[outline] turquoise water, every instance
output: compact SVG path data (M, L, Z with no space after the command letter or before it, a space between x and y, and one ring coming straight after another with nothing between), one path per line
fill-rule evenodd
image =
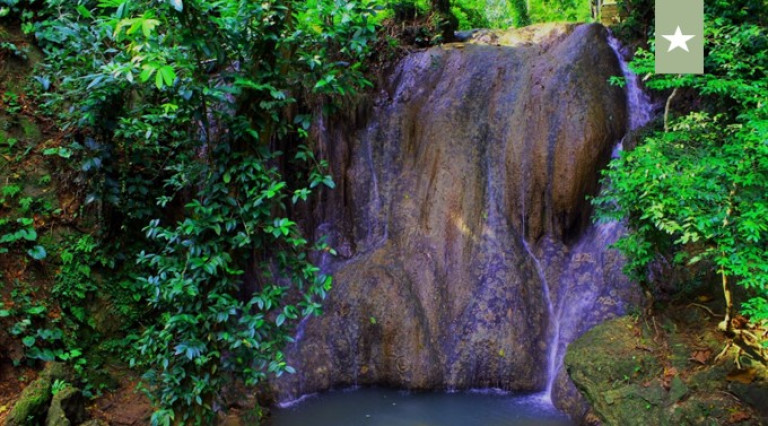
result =
M271 426L523 426L550 426L571 425L567 418L553 407L543 394L515 394L489 390L446 393L432 392L426 393L374 388L334 391L305 397L294 403L273 410Z

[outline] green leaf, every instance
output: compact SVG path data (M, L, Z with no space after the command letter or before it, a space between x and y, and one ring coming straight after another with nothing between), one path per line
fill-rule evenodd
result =
M143 35L147 38L151 37L152 32L156 26L160 23L158 20L152 19L142 19L141 22L141 27Z
M34 228L28 228L27 229L23 229L19 231L18 231L17 235L18 234L24 239L28 241L35 241L37 238L37 234Z
M43 154L47 156L53 155L57 155L63 158L70 158L73 152L69 149L64 147L58 147L56 148L48 148L43 151Z
M47 257L47 253L43 246L39 245L35 245L33 248L28 250L27 252L29 256L36 260L41 260Z
M143 69L141 73L140 72L139 78L141 82L147 82L152 75L155 71L156 70L152 65L148 64L143 67Z
M47 308L43 305L37 305L39 306L34 306L26 309L25 312L31 315L39 315L45 312Z
M322 183L328 187L329 188L333 189L335 188L335 184L332 177L333 176L327 175L323 177Z
M161 67L158 71L159 75L162 75L163 82L168 86L172 86L176 78L176 74L173 68L169 64Z
M92 18L92 15L90 11L83 6L82 5L78 5L77 4L76 9L84 18L88 19Z
M157 88L158 89L162 89L164 86L164 79L162 73L158 70L155 77L155 84Z
M27 336L22 339L22 342L25 346L30 347L34 346L36 340L34 336Z

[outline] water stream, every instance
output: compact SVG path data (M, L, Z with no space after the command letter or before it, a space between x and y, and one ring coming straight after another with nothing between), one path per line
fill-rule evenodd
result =
M628 117L628 127L631 132L645 125L653 118L655 106L651 101L650 97L642 89L639 83L638 76L631 71L621 52L621 46L619 41L611 34L608 39L608 44L614 51L618 59L625 81L625 91L627 99Z
M534 264L536 272L541 283L544 301L547 307L549 322L548 326L547 381L544 393L546 399L551 401L553 389L564 360L566 342L561 342L561 325L562 321L577 322L581 321L574 317L582 314L582 309L568 309L565 313L563 309L567 299L569 304L573 303L568 294L558 295L553 295L551 285L547 278L539 257L535 255L528 242L523 237L522 245ZM652 119L655 107L648 96L641 88L638 77L629 68L621 53L621 46L619 41L611 35L608 40L610 46L617 56L625 81L625 90L627 101L628 118L627 123L627 134L617 142L613 151L612 157L617 158L623 147L624 139L633 131L645 125ZM586 232L583 236L591 240L596 233L605 248L617 238L613 235L603 235L607 233L615 234L622 231L616 222L593 225L597 228L596 232ZM578 299L578 306L584 308L592 301L590 295L582 295ZM577 249L573 252L581 252L578 248L583 242L577 243ZM577 337L565 335L565 339Z
M527 241L523 238L522 243L527 253L533 261L538 276L542 286L543 297L547 307L549 321L550 337L548 340L547 369L547 382L544 394L546 399L551 402L552 391L559 367L558 362L558 348L560 337L560 312L556 310L554 302L551 293L550 286L546 277L544 270L538 257L534 255Z

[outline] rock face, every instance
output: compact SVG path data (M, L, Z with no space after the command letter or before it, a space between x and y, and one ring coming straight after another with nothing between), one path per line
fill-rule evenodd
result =
M621 75L618 59L606 42L606 31L601 25L558 25L538 26L500 34L476 33L474 43L445 45L409 55L397 65L355 132L337 123L324 123L320 133L338 186L316 207L317 235L327 235L342 256L324 260L323 267L334 274L334 286L321 317L306 320L297 331L297 343L288 352L288 361L299 373L284 376L273 385L280 400L336 386L378 384L417 389L492 387L514 390L542 390L547 388L551 357L561 361L566 343L600 320L620 312L631 291L623 292L619 258L604 249L605 240L613 238L612 228L590 226L588 196L597 193L599 171L609 160L612 146L625 132L627 119L624 91L607 83L610 76ZM555 398L567 402L568 378L560 373Z

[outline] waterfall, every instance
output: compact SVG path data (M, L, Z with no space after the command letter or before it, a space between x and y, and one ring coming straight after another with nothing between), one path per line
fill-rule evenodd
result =
M551 396L558 369L558 349L560 337L560 310L556 311L555 305L552 299L550 286L543 268L539 259L535 256L526 240L522 238L522 243L525 250L532 260L539 279L541 283L544 301L547 305L547 311L550 324L548 328L551 330L547 345L548 350L547 357L547 382L545 390L545 397L551 404Z
M325 315L301 323L285 358L300 373L275 380L276 395L282 400L334 387L383 384L410 389L460 389L496 387L512 391L540 390L543 398L559 404L566 379L562 366L566 344L592 326L622 312L626 303L633 303L636 289L621 274L621 256L604 248L622 229L586 224L587 195L598 192L596 175L617 140L640 124L625 125L627 103L635 124L648 119L635 119L644 100L634 77L627 73L627 88L609 86L608 79L627 70L607 43L605 28L599 25L556 24L512 31L500 40L510 45L448 45L411 53L398 62L371 103L365 119L354 132L329 125L325 130L337 190L324 193L314 221L333 244L346 244L346 254L320 268L334 275L334 288L324 305Z
M540 260L533 252L527 242L523 239L523 246L534 263L539 278L542 284L543 297L546 304L549 317L547 340L547 381L544 396L552 402L552 393L559 373L563 365L566 345L577 337L591 324L587 314L600 296L601 286L595 284L587 288L578 284L571 277L557 287L565 294L553 295L551 285L546 276ZM608 43L618 59L626 83L624 88L626 96L628 114L626 126L627 132L614 146L612 157L616 159L623 148L623 140L634 131L648 123L653 118L655 106L640 86L638 77L629 68L620 51L621 47L619 41L611 35L608 39ZM573 274L579 268L577 259L587 253L596 263L608 246L617 240L624 229L619 222L608 222L591 225L571 250L571 259L566 270L566 275ZM611 286L610 282L601 285Z
M615 53L620 65L625 81L625 91L627 100L628 118L629 116L627 125L628 129L627 135L646 124L652 119L655 106L651 101L649 96L643 91L639 84L638 76L631 71L621 52L621 46L619 40L614 36L611 33L608 38L608 43ZM615 146L613 151L612 158L617 158L619 154L623 149L624 137Z

